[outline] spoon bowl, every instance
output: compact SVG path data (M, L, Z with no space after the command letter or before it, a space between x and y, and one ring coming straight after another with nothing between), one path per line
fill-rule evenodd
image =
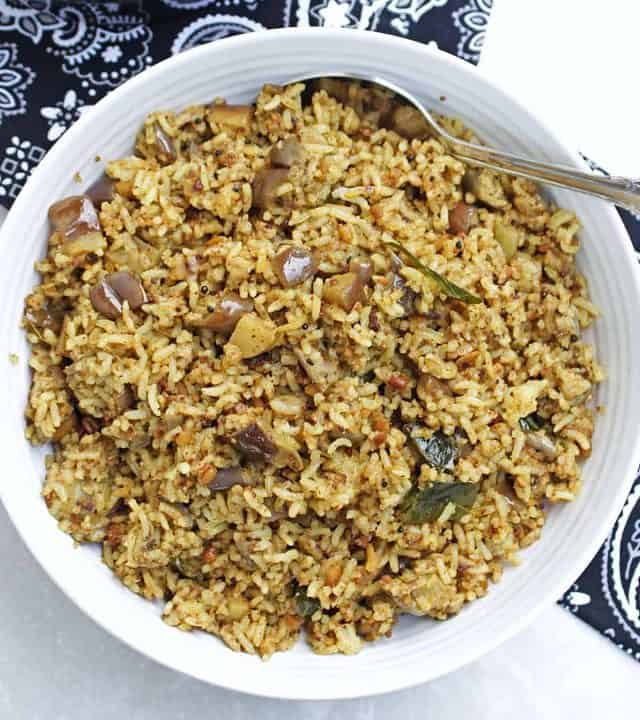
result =
M454 157L467 163L539 182L580 192L607 200L632 212L640 212L640 180L621 177L601 177L560 164L540 162L501 150L461 140L447 133L437 122L431 113L417 97L395 83L376 75L331 72L297 77L288 82L316 83L331 95L338 95L337 99L350 104L353 99L349 97L348 82L366 83L367 88L401 98L404 103L397 104L390 116L391 127L406 137L419 137L428 134L439 140ZM394 122L394 116L400 113L404 114L401 123Z

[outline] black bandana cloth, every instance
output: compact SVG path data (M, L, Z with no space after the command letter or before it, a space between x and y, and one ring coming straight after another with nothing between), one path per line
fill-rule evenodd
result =
M10 208L31 172L52 145L84 111L117 86L153 63L198 45L234 35L281 27L341 27L375 30L428 43L476 64L480 58L493 0L122 0L111 2L47 0L0 0L0 204ZM599 630L636 659L640 659L640 480L639 476L613 531L590 566L559 601L564 607ZM620 213L636 247L640 251L640 215ZM605 173L591 162L593 171Z

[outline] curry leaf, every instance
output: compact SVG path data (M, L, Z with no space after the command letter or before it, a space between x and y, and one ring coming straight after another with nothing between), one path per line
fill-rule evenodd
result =
M461 301L468 304L475 304L482 303L482 299L450 281L424 264L401 244L397 242L386 242L385 245L394 250L400 255L404 257L405 261L419 271L426 277L435 282L439 287L447 296Z
M320 608L320 604L317 599L309 597L306 592L306 588L300 587L295 593L294 597L297 611L302 617L309 618Z
M415 487L411 489L403 499L399 507L400 515L404 521L413 524L422 524L426 522L437 520L449 503L453 503L457 507L452 519L457 519L463 515L465 511L471 508L475 502L479 491L479 486L471 483L455 482L442 482L432 484L422 489Z
M542 429L544 425L544 421L538 414L534 412L529 415L520 418L519 421L520 428L525 432L533 432Z
M425 438L417 436L413 427L406 425L403 429L408 438L410 443L421 459L434 468L449 471L453 470L454 464L458 457L458 449L454 438L446 435L440 431L433 433L429 438Z

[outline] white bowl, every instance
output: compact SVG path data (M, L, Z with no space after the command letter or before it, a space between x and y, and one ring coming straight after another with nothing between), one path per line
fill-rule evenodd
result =
M584 464L584 488L577 502L551 510L541 541L525 553L522 567L507 570L500 585L445 623L403 618L391 639L370 644L356 657L313 655L304 642L264 663L257 658L232 652L214 637L199 632L183 633L162 623L159 608L127 591L100 561L96 547L74 548L69 537L60 532L40 497L44 452L31 448L24 438L23 412L29 384L28 348L19 325L24 297L38 279L31 266L45 251L48 205L79 190L72 177L79 171L86 187L103 169L94 157L119 158L131 150L134 135L148 111L208 101L217 95L236 101L252 99L262 84L329 70L364 71L386 77L468 121L487 142L539 158L580 166L578 154L564 147L545 124L465 62L418 43L371 32L295 29L243 35L206 45L160 63L123 85L82 117L49 152L17 200L0 233L4 262L0 270L0 342L5 378L0 387L0 454L4 468L0 481L0 493L14 524L37 559L63 590L98 623L136 649L162 663L207 682L242 691L280 698L334 699L388 692L427 681L479 657L524 627L542 607L551 603L574 581L593 556L613 524L640 460L640 369L634 352L640 348L640 292L635 257L622 224L613 207L577 194L553 191L557 203L576 210L584 225L579 265L589 280L592 297L603 313L592 334L599 357L608 368L608 380L599 388L597 402L607 407L597 424L592 457ZM18 367L7 363L8 352L20 355Z

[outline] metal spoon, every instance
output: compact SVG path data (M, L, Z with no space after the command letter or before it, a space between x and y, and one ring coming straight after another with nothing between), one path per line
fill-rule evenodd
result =
M373 75L332 72L296 78L286 84L324 79L350 80L366 82L368 86L376 85L391 91L405 100L419 112L426 122L430 133L442 143L450 154L465 162L556 186L574 190L608 200L625 209L636 212L640 211L640 180L621 177L602 177L580 171L568 166L534 161L508 152L463 141L452 136L439 126L425 106L410 93L392 82Z

